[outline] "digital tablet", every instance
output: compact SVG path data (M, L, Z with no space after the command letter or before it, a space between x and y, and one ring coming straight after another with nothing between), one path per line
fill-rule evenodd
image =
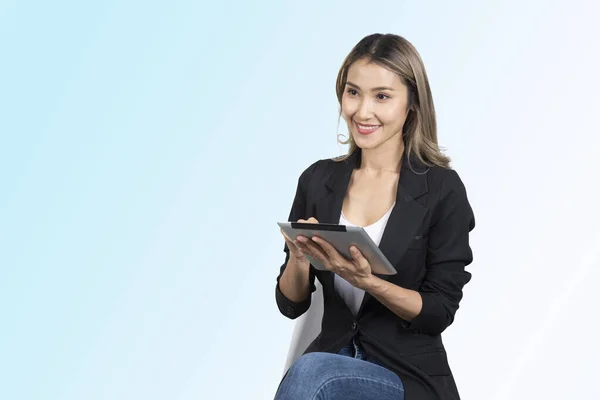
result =
M397 273L396 270L362 227L322 223L277 222L283 231L290 239L295 240L300 235L309 238L314 236L318 236L322 238L332 245L337 251L348 259L352 259L349 248L354 244L369 262L373 273L384 275L393 275ZM315 268L321 270L327 270L319 261L308 256L306 257Z

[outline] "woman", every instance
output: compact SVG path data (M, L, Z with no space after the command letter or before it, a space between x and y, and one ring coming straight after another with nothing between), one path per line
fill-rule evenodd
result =
M373 274L368 262L356 248L351 248L352 260L345 259L328 243L317 237L300 237L293 241L284 234L286 258L277 278L276 299L280 311L292 320L309 309L315 278L323 285L324 309L321 332L285 375L276 395L276 400L291 399L408 399L458 399L459 395L447 360L441 334L453 321L462 296L462 289L472 276L464 268L473 261L468 234L474 227L474 217L462 182L438 147L434 107L425 68L415 48L405 39L396 35L373 34L364 38L350 52L339 71L336 87L341 113L349 128L349 154L341 158L316 161L301 174L288 221L332 223L362 226L398 271L397 275L381 276ZM304 256L309 255L323 262L329 271L315 270Z

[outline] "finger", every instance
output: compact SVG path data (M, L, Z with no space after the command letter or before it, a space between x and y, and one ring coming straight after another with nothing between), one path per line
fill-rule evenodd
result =
M288 251L292 254L297 257L303 255L302 253L298 247L298 243L287 236L282 229L282 235L284 236L284 240L286 244Z
M305 251L306 251L312 256L316 258L324 263L326 263L328 258L326 254L320 246L312 241L305 238L303 242L301 240L300 245L304 247Z
M290 241L292 241L285 232L281 229L280 230L281 234L283 235L285 240L288 241L292 242Z
M330 259L339 259L340 255L338 251L331 244L325 240L317 236L312 236L312 240L319 245L319 246L325 253Z
M306 246L307 242L309 241L306 237L302 235L297 235L294 241L294 243L300 246L301 245Z
M352 257L356 264L360 267L364 269L370 267L370 265L368 261L356 246L351 246L349 250Z
M288 246L289 248L290 246L293 247L294 245L294 241L290 238L283 232L282 233L284 240Z
M303 255L313 256L313 255L310 248L300 242L296 241L295 240L294 244L299 252Z
M318 223L318 220L316 218L312 217L311 217L306 220L304 219L298 219L297 222L300 223Z
M301 235L297 236L295 241L294 242L295 245L300 249L307 253L310 253L310 249L307 245L308 239Z

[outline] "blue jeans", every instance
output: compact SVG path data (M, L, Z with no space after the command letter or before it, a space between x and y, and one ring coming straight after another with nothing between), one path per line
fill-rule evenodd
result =
M354 340L337 354L317 352L305 354L298 359L290 369L280 386L274 400L404 400L404 387L399 377L391 371L377 364L366 356L359 343Z

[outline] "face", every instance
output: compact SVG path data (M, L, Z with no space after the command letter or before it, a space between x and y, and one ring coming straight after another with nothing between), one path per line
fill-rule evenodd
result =
M402 130L408 111L408 89L399 76L387 69L376 64L363 60L357 60L348 70L347 81L342 99L342 114L348 125L353 139L358 147L362 149L373 149L383 146L402 146Z

